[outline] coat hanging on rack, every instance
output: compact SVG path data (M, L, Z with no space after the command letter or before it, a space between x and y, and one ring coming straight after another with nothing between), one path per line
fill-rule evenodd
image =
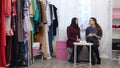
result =
M5 3L5 0L0 0L0 66L5 67L6 65L5 52L6 39L6 35L5 24L5 16L4 12L5 8L4 10L5 5L4 7Z

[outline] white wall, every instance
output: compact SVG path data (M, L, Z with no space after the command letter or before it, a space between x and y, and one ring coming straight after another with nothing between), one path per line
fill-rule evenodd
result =
M92 6L92 16L95 16L97 18L98 22L101 26L103 30L103 37L101 41L100 50L101 57L105 58L109 58L111 56L111 52L112 38L112 27L111 29L112 23L112 17L111 13L112 9L110 8L111 6L109 1L111 0L93 0L92 3L93 3ZM66 31L67 25L68 27L71 21L72 17L77 16L76 14L77 7L78 9L77 4L78 0L50 0L51 2L52 3L56 5L58 9L59 23L59 29L58 27L59 31L59 39L57 40L64 41L67 39L66 35ZM82 35L84 35L84 32L81 32ZM75 6L76 8L74 8Z

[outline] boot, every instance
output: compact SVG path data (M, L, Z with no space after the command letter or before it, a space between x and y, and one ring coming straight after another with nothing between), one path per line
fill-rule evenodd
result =
M71 63L74 63L74 58L72 57L71 56L69 60L67 60Z
M101 59L99 59L101 58L97 59L97 64L100 65L101 63Z
M80 63L79 57L77 57L76 63Z
M94 65L96 64L95 59L92 59L91 64Z
M77 60L76 63L80 63L80 60Z

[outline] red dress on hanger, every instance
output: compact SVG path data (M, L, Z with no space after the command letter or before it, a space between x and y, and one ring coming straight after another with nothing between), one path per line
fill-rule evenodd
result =
M10 16L11 14L11 1L13 0L5 0L5 16Z
M5 12L4 14L5 8L4 10L5 6L4 7L5 3L5 0L0 0L0 67L5 67L6 65L5 52L6 38L6 32L5 27L6 29L5 24L6 26L5 21Z

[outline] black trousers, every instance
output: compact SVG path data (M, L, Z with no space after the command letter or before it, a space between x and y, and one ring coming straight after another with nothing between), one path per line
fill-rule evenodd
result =
M96 62L96 60L100 60L99 49L98 50L99 47L95 45L92 45L91 50L91 56L92 62ZM89 51L89 46L88 49Z
M77 46L76 49L76 59L79 60L79 55L83 47L84 46ZM74 46L72 52L72 53L70 57L70 60L74 60Z

